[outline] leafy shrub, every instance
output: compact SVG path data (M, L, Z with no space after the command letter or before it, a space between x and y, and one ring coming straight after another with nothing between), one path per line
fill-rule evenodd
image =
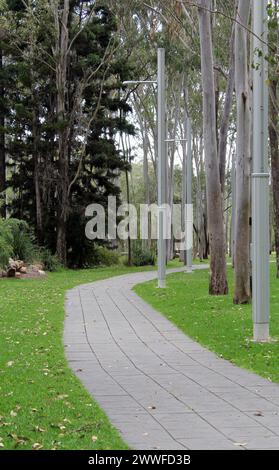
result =
M23 261L26 263L39 262L43 264L45 270L50 271L56 271L60 266L59 262L56 256L52 255L51 251L47 248L39 247L35 244L35 239L26 222L18 219L8 218L10 219L0 219L0 268L6 268L10 258L18 259Z
M68 224L67 236L68 258L68 267L75 269L89 268L97 266L109 266L118 264L118 257L117 253L86 238L85 229L86 219L78 213L73 213L70 218Z
M143 247L141 242L137 241L134 245L132 251L132 263L133 265L138 267L145 266L154 266L156 262L156 258L155 251L146 247Z
M117 265L119 262L119 256L117 252L113 250L107 248L103 246L98 245L94 245L92 252L88 261L88 263L90 267L97 266L110 266Z
M9 260L9 259L13 254L13 249L12 245L13 239L12 233L10 229L7 225L5 220L4 219L0 219L0 268L4 269L8 264Z
M37 256L37 260L42 263L45 270L50 272L54 272L60 269L61 265L56 255L53 255L49 249L44 247L39 247L41 248L38 248Z
M20 220L11 218L5 220L4 224L10 232L12 236L12 254L13 258L22 260L25 262L32 262L35 256L36 252L36 247L33 235L29 228L27 222Z

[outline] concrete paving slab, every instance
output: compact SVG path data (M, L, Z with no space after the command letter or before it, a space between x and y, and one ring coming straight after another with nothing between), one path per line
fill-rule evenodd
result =
M113 424L117 428L131 448L149 450L157 449L168 450L197 449L279 449L279 386L240 368L220 358L185 335L159 313L137 296L132 289L134 285L156 278L156 271L124 275L78 287L68 292L65 307L66 311L64 337L66 355L73 371L104 410Z

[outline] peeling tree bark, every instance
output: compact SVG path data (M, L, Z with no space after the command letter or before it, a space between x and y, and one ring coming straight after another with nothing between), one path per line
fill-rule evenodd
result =
M212 37L210 13L211 0L199 0L199 6L198 10L200 34L202 79L203 89L203 108L205 156L207 196L208 224L209 237L211 260L210 259L211 270L209 290L210 294L215 295L223 295L228 293L228 287L226 273L225 240L223 213L223 208L218 157L217 152L216 123L215 91L214 88L214 66L212 44Z

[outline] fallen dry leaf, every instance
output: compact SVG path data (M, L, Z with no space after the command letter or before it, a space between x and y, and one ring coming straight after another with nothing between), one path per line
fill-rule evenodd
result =
M69 395L63 394L59 395L57 397L58 400L63 400L69 397L67 396Z
M42 433L46 431L45 429L38 427L40 426L35 426L34 430L37 432L38 432Z
M36 450L41 450L39 449L43 448L43 445L39 443L34 443L32 447L32 448Z
M18 435L14 433L10 433L12 434L9 434L9 438L10 436L16 443L16 445L26 444L24 443L29 439L21 436L16 436Z

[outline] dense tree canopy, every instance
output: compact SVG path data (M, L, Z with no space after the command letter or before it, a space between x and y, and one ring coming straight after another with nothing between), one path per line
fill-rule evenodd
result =
M70 1L60 2L7 2L5 36L1 44L2 57L1 82L4 90L1 103L5 122L4 128L7 176L5 184L7 191L7 212L13 216L25 220L36 229L36 234L39 242L57 250L62 263L67 261L67 253L70 263L80 263L80 246L84 237L84 211L86 206L94 201L106 204L107 195L119 195L119 188L114 182L126 163L116 146L115 137L118 131L133 133L133 126L128 126L125 117L130 110L121 94L121 81L130 74L129 63L122 58L115 17L107 6L95 6L93 2Z
M225 254L231 255L235 270L235 303L249 302L251 297L250 284L250 184L252 151L250 139L251 131L252 75L257 63L257 51L253 50L250 0L200 0L196 2L171 0L120 0L85 1L77 0L46 1L0 0L0 187L2 215L26 220L33 229L39 244L48 246L64 264L83 265L90 245L84 236L85 207L92 202L99 202L106 206L107 196L112 195L136 204L157 202L157 163L156 87L141 85L126 88L122 82L128 79L156 79L156 52L158 47L166 48L167 66L167 137L183 139L187 132L186 121L190 117L192 123L194 228L194 254L203 259L210 255L211 265L210 291L214 294L227 293ZM269 53L266 59L269 69L270 113L269 135L272 178L273 203L270 212L275 227L271 232L271 249L276 248L279 269L279 216L278 113L278 1L274 0L268 5ZM183 162L187 156L185 146L179 142L168 146L168 203L183 202ZM175 240L171 239L167 248L168 260L175 255ZM129 252L133 249L128 239Z

